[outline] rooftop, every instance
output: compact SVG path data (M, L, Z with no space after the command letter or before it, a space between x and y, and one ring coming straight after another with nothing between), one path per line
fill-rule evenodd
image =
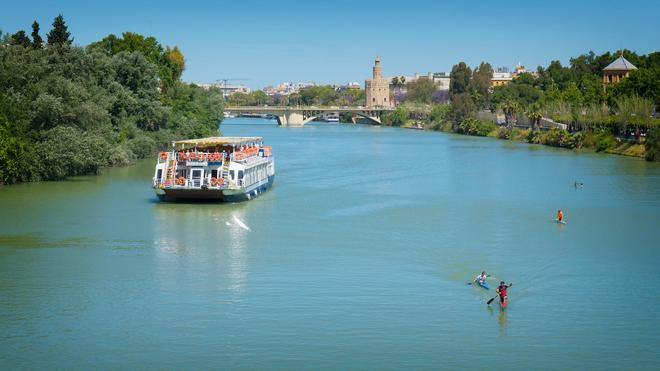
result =
M632 70L636 70L637 68L631 63L622 56L621 56L603 69L604 70L625 70L623 71Z

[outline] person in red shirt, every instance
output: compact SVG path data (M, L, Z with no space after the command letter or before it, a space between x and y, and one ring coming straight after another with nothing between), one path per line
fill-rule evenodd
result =
M562 222L563 220L563 214L562 210L558 210L557 215L557 220L558 222Z
M508 297L507 294L507 289L512 286L512 284L506 285L504 281L501 281L496 291L499 294L500 300L502 307L506 307Z

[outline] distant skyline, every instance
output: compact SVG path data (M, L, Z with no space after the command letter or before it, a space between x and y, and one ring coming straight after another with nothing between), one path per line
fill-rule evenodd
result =
M461 60L473 67L484 60L494 67L512 67L519 62L531 70L558 58L565 66L570 58L592 50L597 54L627 48L643 55L660 49L660 29L656 18L660 11L660 4L650 1L570 1L558 0L551 2L530 1L526 3L486 1L461 2L453 1L410 1L402 2L352 1L300 2L285 0L275 2L259 1L224 2L207 1L189 2L118 0L104 3L77 1L33 1L2 4L0 16L0 29L10 34L22 29L29 34L33 20L40 22L42 38L49 31L54 17L62 12L76 45L86 45L113 33L117 35L129 31L156 37L161 44L180 47L186 58L185 82L210 83L223 78L246 79L235 82L258 88L286 81L328 83L364 82L370 76L374 57L381 56L384 76L448 71Z

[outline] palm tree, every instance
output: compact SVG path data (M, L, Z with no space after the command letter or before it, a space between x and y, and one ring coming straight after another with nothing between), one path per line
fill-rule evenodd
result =
M536 131L539 130L540 126L540 121L543 117L541 110L537 107L532 106L530 109L527 113L527 115L530 120L532 124L532 131Z
M505 115L505 122L507 126L507 128L511 129L513 124L513 119L515 115L518 110L518 104L514 100L508 99L501 104L501 108Z

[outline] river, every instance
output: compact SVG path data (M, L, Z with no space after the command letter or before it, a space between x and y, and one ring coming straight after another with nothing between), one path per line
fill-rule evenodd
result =
M654 369L660 364L660 273L660 165L633 158L585 153L490 139L381 127L316 123L302 128L278 128L272 120L228 119L222 125L223 134L235 136L261 135L274 150L277 174L273 188L256 199L241 204L172 204L158 202L149 186L155 160L142 161L131 167L107 169L102 175L0 188L0 366L6 368L273 369L466 369ZM511 282L509 307L502 312L497 303L485 304L495 293L466 284L483 269L495 277L489 283ZM553 221L558 208L564 209L566 226ZM575 180L585 183L583 188L574 188Z

